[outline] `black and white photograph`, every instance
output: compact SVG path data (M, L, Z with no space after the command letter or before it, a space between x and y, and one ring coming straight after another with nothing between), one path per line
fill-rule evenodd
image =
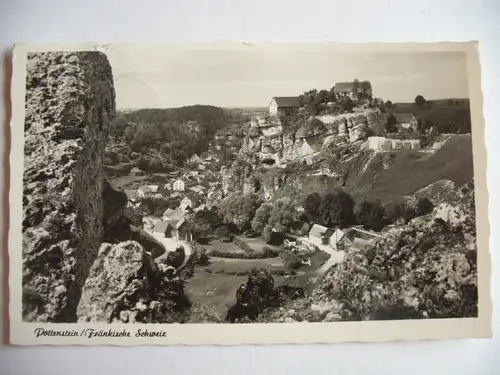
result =
M487 199L482 157L484 144L481 106L472 115L477 76L471 77L471 47L441 48L398 47L280 43L276 44L185 44L170 46L121 44L104 46L21 51L24 70L16 73L21 111L16 126L23 142L11 146L21 160L11 158L11 194L18 197L18 223L11 218L11 238L17 235L20 248L10 248L11 332L16 331L13 321L51 328L98 324L182 330L191 325L241 326L246 330L280 324L306 335L310 325L320 332L334 322L336 327L361 322L439 321L480 318L488 326L490 317L488 238L480 238L489 230L485 203L478 209L478 199Z

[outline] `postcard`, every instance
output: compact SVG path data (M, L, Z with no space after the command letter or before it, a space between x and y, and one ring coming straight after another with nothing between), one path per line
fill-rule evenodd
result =
M9 342L14 345L206 345L291 344L468 338L491 338L490 264L486 156L478 43L343 44L333 43L286 43L84 44L15 45L13 55L9 229Z

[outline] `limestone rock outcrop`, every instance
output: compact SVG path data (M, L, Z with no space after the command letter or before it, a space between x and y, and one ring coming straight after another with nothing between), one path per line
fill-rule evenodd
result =
M126 241L115 245L103 243L84 286L77 313L79 322L114 323L166 323L178 320L178 314L189 308L190 304L188 298L184 295L183 283L169 267L162 265L156 265L152 257L136 241Z
M27 63L23 195L23 319L29 321L54 322L70 322L76 320L76 309L84 281L102 243L104 210L103 199L104 180L103 167L103 158L109 127L115 115L115 96L111 68L106 56L99 52L48 52L29 54ZM117 215L109 212L109 221Z
M240 150L240 156L247 159L266 162L273 161L278 164L282 161L290 161L308 156L320 150L302 146L306 143L320 143L324 145L318 149L329 147L333 143L341 144L359 141L366 139L369 129L375 129L380 130L384 117L374 110L367 110L363 113L349 113L337 115L327 115L312 117L306 120L301 120L294 124L283 122L275 117L261 118L252 118L250 129Z

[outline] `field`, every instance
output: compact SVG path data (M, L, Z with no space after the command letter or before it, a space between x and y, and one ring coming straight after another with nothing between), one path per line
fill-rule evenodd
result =
M138 176L126 175L128 176L124 176L116 178L111 180L111 183L117 188L125 190L126 189L132 189L137 188L150 177L146 175L142 176Z
M224 242L219 239L211 239L208 244L204 244L202 245L209 253L214 250L218 251L236 253L244 253L245 251L232 242Z
M204 305L209 309L214 309L217 315L223 319L229 307L236 302L236 291L240 285L244 284L247 280L247 273L254 268L264 268L270 270L284 270L280 258L260 260L251 260L229 259L211 258L211 262L210 266L196 269L193 278L190 279L186 285L186 290L188 295L191 300ZM284 280L283 276L272 275L276 284L281 284Z
M290 285L308 288L310 279L316 276L315 270L322 266L330 256L328 254L318 251L310 256L311 266L304 265L297 270L293 276L285 276L285 270L282 259L279 257L267 259L254 259L250 260L242 259L230 259L211 257L209 266L196 268L194 275L186 284L186 290L190 299L198 305L203 305L205 309L214 312L220 319L224 319L226 313L229 307L233 305L236 301L236 291L240 285L244 284L247 280L247 275L252 269L259 268L263 268L269 271L273 276L276 287L281 285L285 282ZM260 242L252 238L251 246L260 246ZM237 247L232 243L224 245L231 245Z

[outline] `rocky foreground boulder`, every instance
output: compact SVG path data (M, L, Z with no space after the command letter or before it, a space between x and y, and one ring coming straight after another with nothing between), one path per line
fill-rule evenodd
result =
M118 273L136 265L131 257L137 253L146 253L142 258L157 257L165 252L164 246L152 237L138 228L133 227L123 214L127 200L125 193L116 190L105 180L103 171L105 151L110 126L115 116L115 95L111 67L104 53L90 52L50 52L29 54L27 63L23 192L23 317L24 321L51 322L77 322L77 306L81 298L82 290L103 242L108 242L112 248L117 245L115 252L122 249L120 242L134 240L133 246L128 241L125 248L132 251L130 256L119 258L133 263L116 268ZM95 293L105 296L109 286L98 284L103 290L94 289ZM127 274L142 278L142 274L138 271ZM141 265L140 270L152 268ZM84 307L84 316L90 316Z
M84 286L81 299L78 308L78 322L121 323L164 323L176 321L177 315L190 307L190 303L183 290L183 282L176 275L175 270L171 267L161 265L157 266L149 253L135 241L127 241L115 245L103 244L94 263Z
M255 321L265 310L279 307L283 304L287 302L295 299L304 297L305 293L302 288L287 285L283 285L276 287L272 275L265 269L259 268L251 270L248 276L247 282L241 285L236 292L236 303L230 307L226 316L226 321L233 323L249 321Z
M23 313L25 321L68 322L76 320L76 308L82 286L100 246L103 232L103 157L109 127L115 115L115 96L111 68L106 56L98 52L48 52L29 54L27 63L26 94L24 185L23 198Z

